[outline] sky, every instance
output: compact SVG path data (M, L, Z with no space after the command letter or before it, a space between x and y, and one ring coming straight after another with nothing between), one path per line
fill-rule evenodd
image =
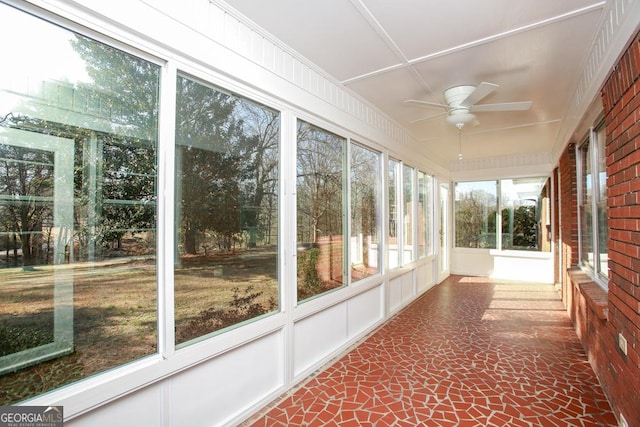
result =
M16 102L15 98L1 92L6 91L13 91L24 92L30 87L35 87L45 80L58 80L73 83L90 81L85 69L84 63L79 56L71 47L70 43L75 37L73 33L17 10L7 5L0 4L0 40L4 41L1 46L4 66L0 68L0 117L6 115Z

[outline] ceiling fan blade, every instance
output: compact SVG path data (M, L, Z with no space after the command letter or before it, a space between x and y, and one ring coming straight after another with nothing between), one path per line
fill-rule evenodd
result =
M413 124L430 120L448 114L447 112L443 112L438 114L437 114L414 120L412 120L408 123Z
M521 102L513 102L503 103L487 104L473 105L470 109L471 112L487 112L510 111L523 111L527 110L531 107L532 103L531 101L525 101Z
M485 82L481 82L469 96L460 103L460 106L470 108L475 104L490 94L498 88L498 85L490 83Z
M415 105L421 107L435 107L448 108L448 106L443 104L432 102L419 100L409 99L410 100L405 100L404 103Z

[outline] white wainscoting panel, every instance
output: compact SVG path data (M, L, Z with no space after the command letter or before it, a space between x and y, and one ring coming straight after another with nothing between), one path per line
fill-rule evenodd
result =
M282 361L284 357L282 332L278 331L231 350L213 359L195 366L172 377L163 383L169 388L167 405L169 425L194 427L199 426L221 425L230 417L245 410L250 403L258 401L284 384L284 369ZM112 424L116 425L133 425L131 424ZM152 425L147 423L138 425Z
M404 305L412 299L416 294L415 290L414 281L414 270L413 270L402 276L402 305Z
M349 338L353 338L364 332L375 324L383 319L384 314L383 285L380 285L366 291L349 300L348 301L348 334Z
M393 313L397 311L415 296L414 276L414 272L413 270L399 276L395 277L389 281L389 313Z
M460 275L483 276L503 280L527 281L547 283L553 283L554 271L553 255L549 252L503 251L484 249L469 249L457 248L452 251L452 273Z
M536 282L547 283L554 283L554 259L551 253L515 251L497 251L492 253L493 261L493 273L490 277L498 279Z
M294 325L294 372L296 376L304 372L346 343L348 334L347 327L347 303L343 302L297 321Z
M416 282L417 294L419 295L434 286L434 281L433 262L428 262L418 266L416 270Z
M91 411L64 423L65 427L102 427L125 426L163 426L162 419L164 412L162 405L162 384L153 384L155 385L144 388L129 395L123 399L119 399Z
M394 313L401 306L402 300L402 276L398 276L389 280L388 287L388 309L389 313Z

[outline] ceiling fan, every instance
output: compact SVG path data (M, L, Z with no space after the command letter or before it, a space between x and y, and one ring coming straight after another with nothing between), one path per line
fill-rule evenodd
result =
M461 129L464 125L476 122L475 112L489 112L522 111L527 110L531 107L532 101L512 102L488 104L476 104L480 101L493 92L498 88L497 84L483 82L476 86L468 85L455 86L448 89L443 93L447 104L411 99L404 102L420 106L434 107L441 107L446 109L446 112L413 121L415 122L427 120L447 114L446 121Z

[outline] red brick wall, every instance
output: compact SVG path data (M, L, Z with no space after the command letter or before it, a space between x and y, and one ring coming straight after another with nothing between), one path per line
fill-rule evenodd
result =
M560 240L560 222L558 219L560 215L559 176L559 168L555 168L553 172L553 177L552 184L553 182L551 207L553 210L553 217L556 220L552 220L552 234L553 238L552 245L554 253L561 253ZM561 278L562 272L561 266L556 263L554 270L554 283L560 283L562 282Z
M561 212L560 234L562 239L563 271L563 297L568 311L593 367L617 416L622 414L630 426L640 426L640 291L640 40L636 37L611 73L601 92L605 116L607 169L609 284L608 293L592 281L590 277L574 268L578 263L578 224L575 147L570 144L559 161ZM618 345L618 337L620 333L627 339L628 347L627 355L623 354Z
M559 190L560 200L560 227L562 266L561 271L563 275L562 280L562 298L567 308L572 321L575 321L575 308L572 302L573 298L573 292L571 288L568 273L568 269L578 264L579 260L578 245L578 229L577 196L576 156L574 144L569 144L560 158L558 171L560 188Z
M317 265L317 270L321 280L324 282L339 283L343 283L343 241L341 235L333 235L329 236L318 236L317 243L320 249L320 254Z
M608 316L602 352L607 360L600 363L601 379L615 409L622 412L630 426L640 426L640 210L640 39L637 35L612 72L602 90L607 140L606 150L609 223L609 269ZM628 355L622 354L617 345L619 332L628 340Z

